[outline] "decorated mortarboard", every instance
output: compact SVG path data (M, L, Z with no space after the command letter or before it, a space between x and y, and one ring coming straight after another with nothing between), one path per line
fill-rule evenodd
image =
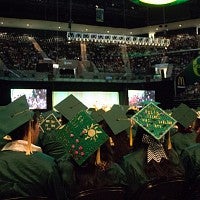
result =
M139 104L144 107L145 106L152 102L155 104L153 105L159 105L161 103L159 102L147 100L143 101Z
M108 140L108 136L99 125L99 124L94 121L94 120L87 111L80 111L73 119L63 126L56 130L58 137L58 138L64 145L66 149L71 155L78 165L80 165L91 155L104 143Z
M72 94L70 95L55 106L55 109L61 113L65 118L69 120L69 121L73 119L77 113L83 110L85 110L88 108L85 105L74 96Z
M57 118L54 114L53 111L52 113L48 113L50 114L40 123L40 128L42 132L44 132L54 130L60 127L61 125L61 124Z
M32 119L33 113L30 109L29 111L29 106L26 99L25 94L9 104L5 106L0 109L0 129L4 135L4 136L8 134L20 126Z
M118 105L119 106L115 105L112 109L108 111L103 114L103 117L105 121L108 125L114 134L116 135L121 132L127 129L131 126L131 123L129 119L127 118L126 113L124 109L122 109L122 106Z
M178 122L185 127L187 127L191 125L193 121L197 118L197 113L188 106L186 104L182 103L178 106L179 107L174 108L172 113L172 117L178 121L176 122Z
M158 140L162 138L174 125L176 122L176 120L167 114L167 113L152 102L149 103L149 104L144 107L132 117L135 122L144 129L152 136L156 139Z
M50 114L54 114L54 115L57 119L61 118L61 114L58 112L54 110L48 110L50 111L42 112L41 115L42 115L44 119L48 117Z

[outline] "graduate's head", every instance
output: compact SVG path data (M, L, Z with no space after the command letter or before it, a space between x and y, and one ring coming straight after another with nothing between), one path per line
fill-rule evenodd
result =
M83 110L86 110L87 108L86 106L73 95L71 94L60 102L54 107L62 116L62 124L68 123L71 120L75 117L77 113Z
M34 141L36 141L39 134L39 126L38 119L36 114L33 114L33 115L32 119L26 122L20 126L9 133L8 135L10 135L10 136L13 141L16 140L24 140L22 139L26 140L28 136L29 131L31 131L31 135L32 139L31 142L34 143L36 142Z
M36 126L37 122L36 117L34 120L33 117L33 113L29 108L25 95L24 95L7 105L3 107L0 111L0 123L1 137L3 137L6 139L16 140L21 139L27 139L29 145L28 146L27 154L30 154L30 148L32 136L31 134L33 131L33 136L39 134L39 126L38 129L38 133Z
M178 122L177 124L178 128L178 132L183 133L190 133L192 128L192 126L197 117L197 113L195 111L185 104L181 103L178 107L174 108L172 112L172 117Z

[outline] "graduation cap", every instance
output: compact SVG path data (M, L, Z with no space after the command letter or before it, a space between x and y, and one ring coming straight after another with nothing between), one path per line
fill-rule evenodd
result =
M55 109L61 113L66 119L70 121L71 120L75 117L76 114L82 110L86 110L88 108L74 96L72 94L70 95L55 106Z
M94 113L97 109L93 107L91 107L87 109L87 111L90 115L93 111Z
M149 104L144 107L132 117L136 123L144 129L152 136L156 139L158 140L162 138L176 123L177 121L166 113L165 111L160 108L155 104L152 102L149 103Z
M61 114L58 112L54 110L48 110L50 111L42 112L41 114L45 120L45 118L46 118L51 114L53 114L57 119L61 118Z
M32 119L33 113L30 109L29 111L29 106L27 102L25 94L9 104L5 106L0 109L0 129L2 134L3 132L4 136L8 134L20 126Z
M99 149L101 145L107 141L109 137L108 136L99 125L90 115L87 111L80 111L75 117L66 124L56 130L58 138L63 144L67 151L73 158L77 163L78 165L82 165L87 158L88 158Z
M29 111L29 106L27 102L25 94L17 99L1 109L0 110L0 128L2 135L3 138L8 139L12 139L9 137L9 133L16 129L27 122L31 120L33 116L33 113L30 109ZM27 148L26 155L30 155L31 151L32 153L31 144L31 131L28 131L28 140L27 138L28 143Z
M186 128L191 125L193 121L197 118L197 113L188 106L186 104L182 103L178 106L178 107L173 109L172 116L173 118L177 120L177 122L178 122Z
M127 129L131 126L130 120L128 119L126 115L126 111L124 110L122 106L118 105L116 105L112 107L111 110L108 111L103 114L103 117L105 121L108 125L114 134L115 135L116 135L123 131Z
M52 113L47 112L50 114L40 123L40 128L42 132L44 132L54 130L60 127L61 125L61 124L57 118L52 111Z
M144 101L143 101L139 104L144 107L145 106L152 102L156 105L159 105L160 103L161 102L152 101L148 100L150 101L146 100Z
M99 122L103 121L103 114L106 112L102 109L98 109L100 110L93 110L90 115L91 115L91 116L97 123L101 123Z
M119 107L125 114L128 110L129 108L129 105L124 105L114 104L111 108L111 110L113 110L117 109L118 111Z

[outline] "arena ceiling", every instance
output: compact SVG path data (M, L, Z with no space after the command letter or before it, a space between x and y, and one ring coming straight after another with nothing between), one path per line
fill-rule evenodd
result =
M180 5L165 7L157 7L136 5L129 0L1 0L0 11L0 17L30 19L45 20L52 21L65 22L69 24L69 26L73 24L85 24L99 26L117 27L130 29L154 25L157 24L164 25L173 22L200 18L200 0L191 0L188 2ZM96 17L96 8L103 9L103 16L100 9L100 23Z

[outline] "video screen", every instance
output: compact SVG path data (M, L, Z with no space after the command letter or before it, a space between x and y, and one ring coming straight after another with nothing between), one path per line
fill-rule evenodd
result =
M102 108L106 110L108 110L115 104L119 104L119 93L117 92L111 92L93 91L72 91L68 92L64 91L53 91L52 95L52 99L53 107L70 95L72 94L73 95L86 106L89 108L95 108L99 109Z
M12 103L13 101L21 96L25 95L28 103L29 105L29 109L47 109L47 89L11 89L11 99Z
M141 102L146 101L155 101L155 91L153 90L128 90L128 101L130 106L142 107Z

